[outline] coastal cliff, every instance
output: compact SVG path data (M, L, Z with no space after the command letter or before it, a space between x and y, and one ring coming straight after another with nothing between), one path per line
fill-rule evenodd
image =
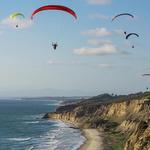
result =
M123 149L126 150L150 150L150 92L145 92L147 93L140 93L120 96L112 95L105 94L94 97L87 100L82 101L78 103L59 107L56 111L56 112L51 113L47 113L43 118L59 119L66 122L70 122L76 124L81 128L103 128L105 132L106 131L114 131L122 134L125 136L125 140L123 145Z

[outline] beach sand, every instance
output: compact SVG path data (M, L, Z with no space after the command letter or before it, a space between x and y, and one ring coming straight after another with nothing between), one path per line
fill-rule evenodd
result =
M97 130L98 129L83 129L83 133L87 140L86 141L78 150L104 150L103 141L103 134L102 132Z

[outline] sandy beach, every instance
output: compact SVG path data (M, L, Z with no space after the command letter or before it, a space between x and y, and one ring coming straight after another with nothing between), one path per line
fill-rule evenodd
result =
M97 129L83 129L83 133L87 140L86 141L78 150L102 150L104 149L103 142L103 135L102 135L103 133L98 131Z

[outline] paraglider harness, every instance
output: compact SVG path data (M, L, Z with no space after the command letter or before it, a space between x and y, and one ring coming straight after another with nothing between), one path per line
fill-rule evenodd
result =
M53 48L55 51L58 46L58 44L56 43L52 43Z

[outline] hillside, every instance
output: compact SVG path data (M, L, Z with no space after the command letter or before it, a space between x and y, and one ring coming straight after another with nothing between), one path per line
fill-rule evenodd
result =
M127 95L121 95L119 96L115 95L104 94L85 100L82 101L78 103L59 107L54 113L48 113L43 117L45 118L49 118L58 119L71 122L76 123L82 128L101 128L101 127L107 132L116 133L124 136L123 149L126 150L150 150L150 95L149 91L144 93L140 93Z

